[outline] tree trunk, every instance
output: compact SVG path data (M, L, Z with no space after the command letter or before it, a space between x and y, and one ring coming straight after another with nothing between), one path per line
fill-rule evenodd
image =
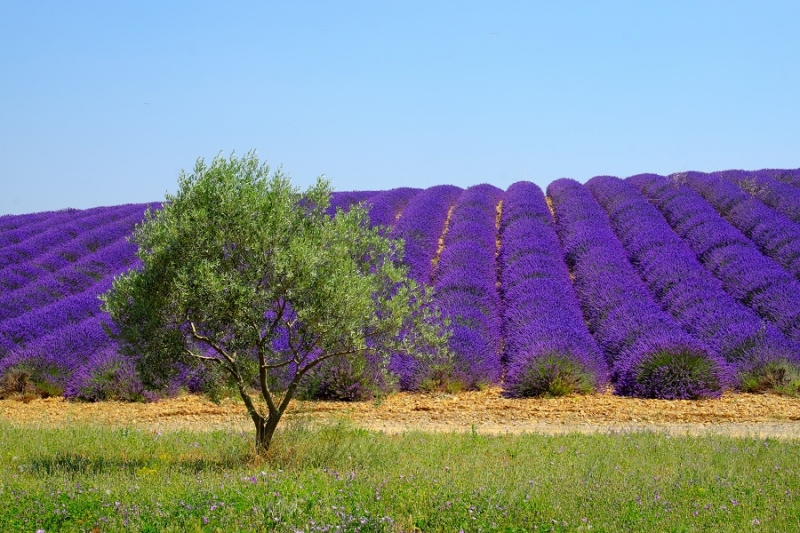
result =
M279 411L266 417L259 415L253 419L256 427L256 449L257 453L262 454L266 453L268 450L274 433L282 414L280 411Z

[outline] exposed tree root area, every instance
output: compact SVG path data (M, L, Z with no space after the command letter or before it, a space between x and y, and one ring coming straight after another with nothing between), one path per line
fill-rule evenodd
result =
M800 399L770 394L761 395L728 393L718 400L688 401L645 400L619 397L607 393L563 398L514 400L503 398L498 388L482 391L453 394L421 394L399 393L377 402L293 402L284 418L290 424L292 420L315 424L345 420L359 427L395 433L409 431L474 431L493 434L522 432L556 434L574 432L664 431L673 434L718 434L761 437L800 438ZM71 424L98 424L141 428L154 431L179 429L252 431L253 427L240 401L229 399L217 405L200 396L188 395L147 404L111 402L86 403L66 401L62 398L39 399L28 402L13 400L0 401L0 419L18 424L46 426L67 426Z

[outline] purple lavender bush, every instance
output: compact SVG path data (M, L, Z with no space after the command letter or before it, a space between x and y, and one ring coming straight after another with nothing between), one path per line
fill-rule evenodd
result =
M550 184L548 191L556 210L557 230L565 253L567 264L573 269L577 294L592 333L605 352L611 371L611 378L618 394L649 398L680 399L718 397L727 387L729 378L727 365L712 349L684 331L671 315L664 312L655 301L629 262L624 249L612 230L609 220L588 189L573 180L561 179Z
M420 189L403 187L381 192L371 196L366 203L369 210L369 215L370 223L373 227L380 226L391 228L396 224L408 203L419 194Z
M730 223L756 244L764 254L776 261L797 278L800 279L800 225L778 212L770 208L758 199L746 193L725 177L741 171L726 171L728 172L707 174L696 172L683 173L681 181L703 197L711 205Z
M497 207L503 196L503 191L490 185L476 185L465 190L459 197L453 208L448 228L444 238L444 247L433 276L436 300L451 329L450 346L454 354L451 368L443 370L451 387L475 388L500 382L502 371L500 355L500 304L497 286L496 256L497 252Z
M65 398L89 401L118 400L123 401L142 401L154 399L158 396L144 389L137 373L135 360L119 353L113 348L95 352L86 362L73 372L64 390Z
M508 188L504 198L501 220L501 245L498 259L502 301L503 358L507 366L503 386L505 395L512 397L551 396L590 392L604 386L608 378L608 369L599 348L587 329L580 307L571 285L568 272L542 191L534 183L518 182Z
M67 223L75 218L75 216L81 213L77 210L64 210L31 215L21 215L11 218L16 220L19 219L15 225L9 220L6 224L7 230L0 232L0 249L13 245L19 244L30 238L34 237L53 227L54 224L60 224Z
M401 217L393 229L391 237L404 240L404 261L409 268L409 277L420 283L430 283L433 269L433 260L436 255L440 237L443 232L448 213L453 206L463 190L457 187L449 185L440 185L426 189L409 202Z
M400 218L392 229L391 238L404 240L404 262L409 268L408 277L420 284L431 284L433 265L448 214L463 190L451 185L439 185L424 190L409 201ZM419 354L397 353L392 356L388 369L397 376L399 387L403 390L417 390L424 385L428 388L448 388L452 360L440 360L432 356L424 358L416 357Z
M763 255L754 243L730 224L699 195L678 180L654 175L637 175L627 180L635 186L659 209L672 228L690 247L705 268L711 272L721 281L726 292L745 305L753 309L759 316L772 322L793 341L800 341L800 282L773 260Z
M675 234L659 211L631 184L616 178L605 176L591 179L586 185L600 205L605 208L615 232L640 276L661 305L690 334L704 342L731 364L736 373L736 382L739 387L752 389L752 380L765 381L759 378L759 372L774 374L769 368L779 364L788 370L787 376L800 370L800 346L788 339L771 324L766 324L750 309L735 300L725 292L721 282L705 269L687 244ZM774 377L766 381L775 382Z
M721 172L720 175L732 181L744 191L760 200L772 208L794 221L800 223L800 190L796 187L777 180L774 171L765 170L750 172Z

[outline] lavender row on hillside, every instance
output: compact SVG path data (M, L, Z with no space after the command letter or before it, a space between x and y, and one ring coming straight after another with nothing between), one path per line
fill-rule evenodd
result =
M37 247L31 247L23 252L18 251L14 253L27 257L27 260L19 260L27 266L22 284L14 286L13 282L3 287L9 291L32 284L46 277L63 273L65 269L81 270L75 265L83 259L99 251L117 241L126 239L132 232L136 223L142 222L144 210L139 206L128 210L128 214L121 219L108 223L101 221L90 230L78 231L73 228L66 228L65 235L74 235L69 239L42 249ZM11 275L18 270L18 262L0 269L0 280L13 279ZM18 248L23 245L17 245L12 248ZM7 270L9 275L5 276Z
M9 246L22 243L62 224L74 224L79 231L87 229L99 224L114 221L121 217L124 210L130 207L142 207L129 204L120 206L100 207L84 210L67 210L52 212L49 217L40 220L33 224L24 225L10 231L0 233L0 249L4 249Z
M447 185L440 185L426 189L409 202L391 234L392 238L400 238L404 240L404 262L409 268L409 277L420 283L430 283L433 267L432 263L437 251L439 241L450 209L456 201L463 190L455 186Z
M800 282L774 261L764 256L750 240L726 221L699 195L684 185L661 176L651 175L640 175L628 178L661 212L675 232L684 239L705 267L721 280L726 291L736 299L752 308L762 317L774 322L782 332L794 340L800 340Z
M450 319L452 334L450 345L454 353L453 378L468 388L473 388L482 384L499 383L502 373L502 365L500 359L500 319L499 298L497 292L496 251L497 247L496 208L502 197L502 191L490 185L478 185L469 188L462 193L455 204L444 240L444 248L439 259L434 277L434 286L438 303L444 316Z
M597 177L587 182L587 187L608 214L614 230L642 278L665 310L671 313L684 329L706 343L736 368L740 381L748 380L743 386L749 386L749 381L777 365L790 364L797 368L800 363L797 343L791 342L771 324L766 324L750 309L739 303L726 293L720 281L704 268L687 244L678 237L661 214L635 187L617 178Z
M0 326L5 321L51 304L71 295L87 290L99 280L125 270L135 262L136 245L128 242L124 234L116 237L116 241L48 275L43 276L14 291L9 291L0 296Z
M585 392L602 387L608 380L607 365L599 348L587 329L580 307L571 285L569 275L543 194L539 187L529 182L518 182L508 188L504 198L501 222L501 246L498 260L503 300L502 323L506 369L504 389L509 396L520 397Z
M73 214L79 213L78 209L66 209L59 211L47 211L34 213L15 215L8 214L6 215L0 215L0 234L15 230L27 226L31 226L47 220L52 217L56 213L60 213L69 212ZM0 247L4 246L0 243Z
M730 223L757 244L764 253L779 263L797 278L800 279L800 225L792 221L742 190L733 183L719 175L692 172L681 175L682 181L706 200Z
M71 324L75 324L100 313L100 303L97 297L111 287L111 280L104 280L77 294L72 295L18 317L10 319L0 323L0 359L16 350L21 349L37 338Z
M335 215L338 209L341 209L347 212L352 205L365 202L376 193L372 191L347 191L343 192L333 192L330 197L330 203L326 213L331 216Z
M771 169L762 171L777 181L790 185L796 188L800 188L800 169L788 170Z
M370 223L373 227L380 226L391 228L396 224L408 202L412 200L420 191L420 189L402 187L382 192L370 197L367 203L369 210L369 215Z
M83 367L91 356L100 350L116 348L103 327L109 327L111 323L107 316L99 314L88 314L60 327L53 331L32 339L25 347L16 349L7 356L0 359L0 376L11 370L24 371L30 374L36 382L59 394L65 390L72 374L79 368Z
M85 214L82 210L68 209L66 210L26 215L9 216L9 220L5 224L6 229L0 233L0 249L22 242L27 239L35 236L53 227L53 224L59 224L68 222Z
M455 186L441 185L426 189L410 200L399 220L392 230L391 237L404 240L404 263L409 267L408 276L419 284L431 282L433 263L449 211L463 190ZM431 360L423 361L411 354L394 354L389 367L399 378L400 388L404 390L417 390L425 383L432 384L437 380L436 373L446 366L446 362Z
M76 216L65 222L50 224L47 229L15 244L0 248L0 269L30 261L34 258L44 253L49 253L54 248L72 240L83 236L88 229L98 226L102 221L106 213L100 212L80 217ZM141 220L143 210L138 209Z
M568 263L574 270L576 291L594 337L605 351L617 392L623 395L669 399L715 397L720 395L727 383L727 367L712 349L686 333L672 316L662 311L628 261L626 252L612 230L608 219L587 188L572 180L560 179L550 184L548 191L555 207L558 232Z
M105 331L114 326L106 314L97 314L79 322L64 326L31 342L23 349L16 350L0 361L0 376L12 371L26 372L41 391L48 395L63 395L69 398L79 398L92 401L112 399L133 401L153 398L158 395L146 390L135 370L135 359L119 353L117 345ZM188 387L190 391L197 391L202 379L199 374L187 368L180 368L177 377L164 385L166 394L173 394L181 387Z
M800 223L800 189L775 179L772 171L757 171L753 172L735 171L724 171L716 174L730 180L736 184L743 190L762 201L767 205L796 222Z
M60 299L52 303L26 313L20 316L0 322L0 358L15 350L23 348L31 341L65 326L76 323L101 313L98 296L109 289L114 275L120 274L128 270L136 259L134 252L136 247L122 240L119 245L110 247L91 259L96 272L102 272L103 277L83 291Z

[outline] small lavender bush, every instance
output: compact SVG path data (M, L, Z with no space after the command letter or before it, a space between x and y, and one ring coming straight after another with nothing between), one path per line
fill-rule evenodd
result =
M629 363L630 371L623 373L617 384L617 390L620 394L646 398L675 399L698 399L719 397L728 384L724 372L716 361L700 350L686 348L682 349L662 349L639 359L636 363Z
M153 394L145 390L137 374L135 362L129 357L120 354L112 350L103 350L92 356L86 364L74 373L64 392L64 396L68 398L92 401L112 400L133 401L142 401L153 398Z
M306 380L302 383L298 392L298 398L303 399L346 401L359 401L368 400L385 395L395 389L396 380L380 370L377 359L368 356L356 358L335 358L323 364L310 372Z
M512 397L555 397L573 394L585 394L595 390L596 376L576 361L573 355L552 354L547 356L540 355L535 358L525 359L525 364L515 368L516 373L509 381L505 393Z
M758 393L769 391L792 396L800 396L800 370L795 362L786 359L778 360L773 359L762 364L743 369L738 375L739 388L745 392Z

